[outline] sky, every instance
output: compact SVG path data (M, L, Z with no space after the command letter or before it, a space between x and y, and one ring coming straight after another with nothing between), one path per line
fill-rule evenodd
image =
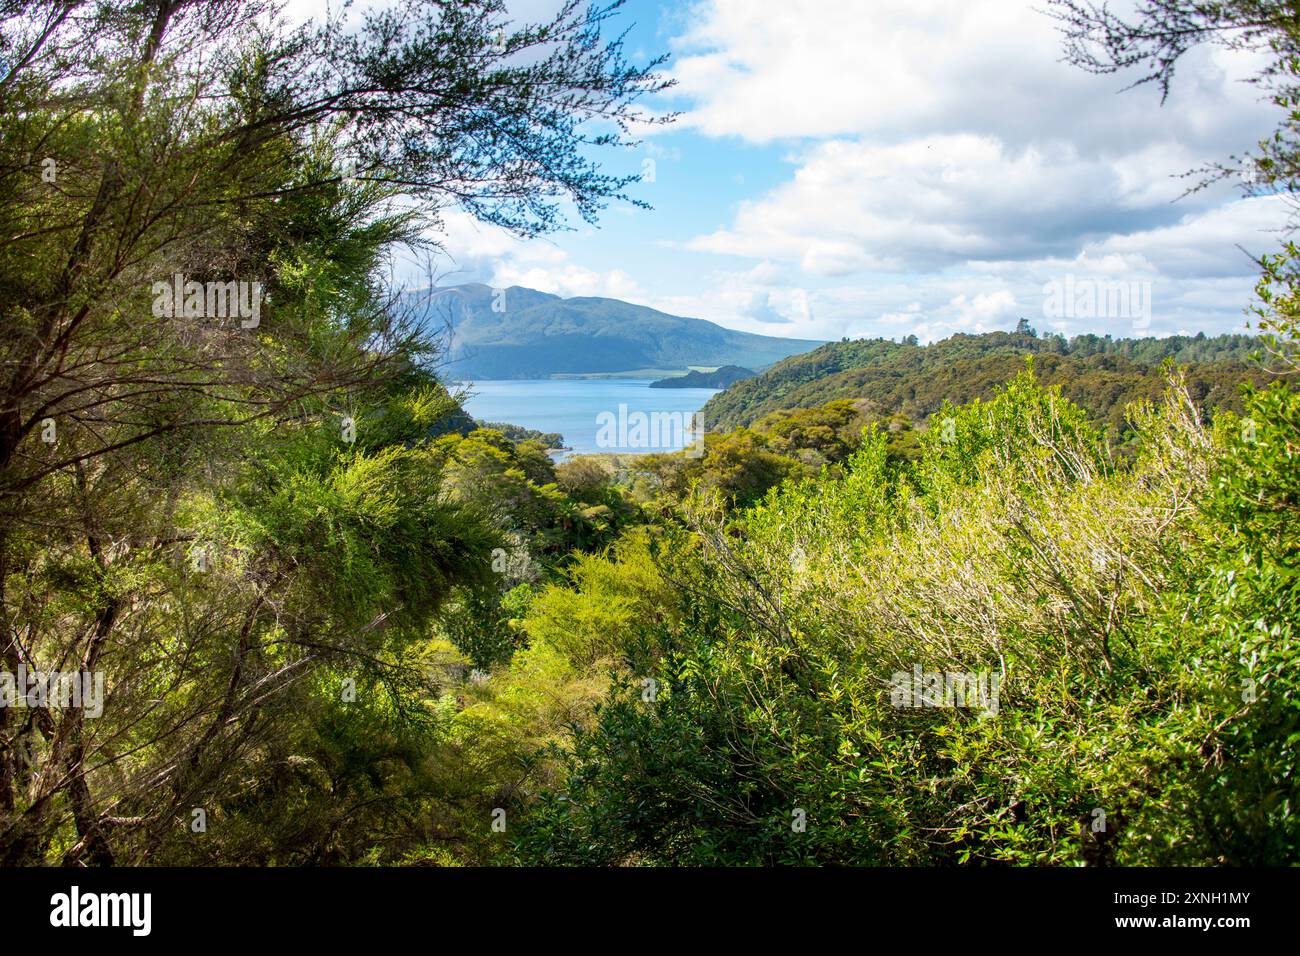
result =
M1276 250L1287 215L1281 197L1248 197L1228 183L1186 196L1190 170L1246 152L1275 127L1279 114L1246 79L1261 66L1256 54L1199 47L1186 56L1164 105L1154 84L1125 90L1136 76L1092 75L1063 62L1057 26L1034 2L1006 0L629 0L614 27L628 30L627 52L638 65L663 52L676 87L644 106L683 114L673 126L647 129L636 148L597 154L610 172L646 174L630 191L654 209L615 203L594 228L576 220L572 231L520 242L456 209L446 212L443 235L445 282L478 281L497 287L520 285L564 296L607 296L766 335L821 339L915 336L929 342L955 333L1013 329L1022 316L1040 331L1135 336L1242 331L1257 272L1251 256ZM555 0L515 0L510 12L523 19L544 16ZM290 14L305 17L324 7L322 0L291 0Z

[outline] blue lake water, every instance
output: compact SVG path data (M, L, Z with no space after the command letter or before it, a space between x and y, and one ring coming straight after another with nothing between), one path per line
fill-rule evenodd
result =
M467 412L480 420L513 424L540 431L561 433L574 454L607 452L634 453L670 450L652 439L651 447L634 447L646 443L625 441L610 445L610 420L629 420L634 435L639 415L648 417L653 413L679 415L687 420L718 390L706 388L649 389L650 379L595 379L590 380L523 380L477 381L467 383L470 393L465 403ZM655 437L674 437L667 428L660 428ZM681 448L687 440L671 442L671 447Z

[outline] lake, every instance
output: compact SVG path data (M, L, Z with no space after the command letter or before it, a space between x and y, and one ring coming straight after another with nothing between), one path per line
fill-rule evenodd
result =
M468 413L480 420L513 424L540 431L561 433L574 454L613 452L624 453L648 453L679 449L691 443L690 418L719 390L707 388L649 389L651 379L612 379L558 380L485 380L466 383L471 393L464 404Z

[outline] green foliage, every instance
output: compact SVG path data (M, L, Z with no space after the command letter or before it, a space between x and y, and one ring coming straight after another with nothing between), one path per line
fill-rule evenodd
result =
M1193 365L1186 379L1190 394L1208 413L1218 406L1240 411L1238 385L1249 381L1259 383L1263 379L1248 360L1261 343L1256 337L1241 335L1122 339L1084 335L1069 339L1013 333L990 333L982 335L959 335L925 346L881 340L864 340L829 344L806 354L790 358L710 399L701 413L712 428L744 427L779 409L813 408L841 398L855 400L876 417L900 414L918 425L934 415L946 400L958 404L991 397L993 390L1014 376L1028 355L1034 356L1039 379L1048 385L1060 385L1065 396L1088 411L1095 425L1108 427L1114 439L1122 436L1129 426L1124 414L1128 404L1159 397L1165 378L1160 366L1166 360Z
M647 664L654 645L651 634L675 617L674 590L660 573L648 539L642 534L631 534L620 540L616 558L596 555L578 556L566 573L569 586L551 585L536 596L522 625L532 641L548 643L577 666L589 668L602 661L615 660L638 665Z
M599 36L613 9L566 3L553 19L495 38L504 4L413 2L347 29L287 36L253 27L263 4L90 4L44 28L30 3L0 21L0 51L13 66L0 81L0 315L0 601L12 639L0 651L0 672L71 661L108 677L109 706L93 721L76 709L0 708L0 864L641 864L1295 864L1300 843L1300 583L1300 400L1295 393L1298 248L1263 259L1256 314L1269 338L1065 339L1030 329L936 342L844 341L792 358L714 398L702 455L550 459L557 436L475 422L434 374L424 312L381 279L399 246L416 246L447 199L526 236L556 228L566 206L589 218L633 180L599 173L587 147L622 143L632 101L664 83ZM515 369L553 361L682 365L703 360L696 346L771 361L811 344L730 333L608 300L569 301L511 288L514 340L484 360ZM260 324L156 313L151 284L180 272L206 282L256 279L266 294ZM581 355L563 335L522 356L560 322L624 333ZM949 682L946 706L914 706L908 695L927 673ZM486 290L468 286L460 331L479 332ZM1274 182L1289 180L1286 136L1265 150ZM1249 6L1228 3L1195 14L1223 26ZM1290 26L1270 16L1248 28L1287 42ZM229 56L194 60L190 43L228 48ZM202 839L187 827L195 808L207 815ZM57 158L54 183L33 163ZM583 133L594 117L618 131ZM1147 32L1111 36L1144 47Z
M533 588L528 584L520 584L503 593L493 588L464 588L441 616L440 624L449 641L479 669L485 671L509 661L517 649L524 645L523 617L533 597Z
M459 500L493 514L502 526L527 540L529 552L549 565L559 565L573 549L594 549L612 541L619 529L635 519L637 510L592 475L575 484L571 479L573 468L557 470L541 444L530 440L515 443L493 429L477 429L464 436L453 432L437 439L433 445L446 462L446 478L450 492ZM565 488L558 483L565 474Z
M988 401L945 410L955 427L927 433L916 465L889 456L886 433L873 429L841 478L785 483L753 509L730 513L701 499L689 508L696 548L674 549L667 574L683 583L678 623L658 627L660 696L648 704L632 685L615 694L567 754L568 786L536 806L515 846L522 859L588 864L957 863L1273 863L1294 861L1295 635L1295 399L1281 387L1246 398L1253 415L1269 422L1244 450L1227 417L1211 437L1178 381L1159 404L1133 410L1138 449L1131 465L1116 466L1084 412L1025 373ZM997 710L894 706L893 675L931 671L1000 675ZM1254 701L1241 697L1247 673L1259 688Z
M565 4L540 24L510 20L501 0L413 0L401 9L287 29L272 3L7 4L0 18L0 605L13 634L31 635L0 646L0 673L20 666L80 668L103 677L110 699L96 720L74 707L19 714L0 706L0 864L374 863L454 858L477 851L466 836L467 807L434 763L457 744L469 662L439 632L468 603L492 625L480 641L460 641L482 665L502 667L516 645L504 632L524 615L539 554L561 565L572 547L601 545L637 513L603 490L598 501L572 500L557 487L544 446L491 430L479 430L432 372L440 350L399 291L389 286L390 265L424 249L449 202L523 236L556 230L571 210L590 221L610 198L645 204L626 193L636 178L601 171L598 147L628 145L639 122L666 123L670 116L638 118L631 105L641 95L660 91L662 60L628 64L619 41L602 35L619 5ZM499 751L510 759L553 739L551 724ZM167 307L157 288L190 282L207 296L190 294L180 309ZM205 811L209 827L201 839L189 827L192 810ZM601 682L580 674L575 700ZM471 848L429 853L428 844Z

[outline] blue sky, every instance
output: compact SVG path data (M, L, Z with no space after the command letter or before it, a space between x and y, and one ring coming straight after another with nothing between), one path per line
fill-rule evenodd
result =
M611 171L653 170L653 179L633 188L654 210L612 206L595 227L522 243L451 209L443 236L449 280L525 286L562 295L606 295L763 334L817 338L917 335L927 341L957 332L1012 328L1022 315L1042 330L1137 335L1241 330L1256 271L1246 254L1274 250L1286 214L1280 197L1246 198L1228 183L1184 198L1186 171L1249 150L1276 123L1276 112L1246 80L1260 65L1251 54L1200 48L1189 55L1164 106L1153 87L1122 91L1132 77L1092 76L1062 63L1053 22L1023 0L713 0L663 3L630 0L615 25L630 28L627 48L637 61L667 51L677 88L648 108L683 111L675 126L651 130L637 149L603 157ZM1067 281L1147 289L1150 314L1114 309L1068 316L1046 314L1049 288ZM544 16L554 0L518 0L510 9L521 18ZM301 0L291 9L308 13L313 0Z

